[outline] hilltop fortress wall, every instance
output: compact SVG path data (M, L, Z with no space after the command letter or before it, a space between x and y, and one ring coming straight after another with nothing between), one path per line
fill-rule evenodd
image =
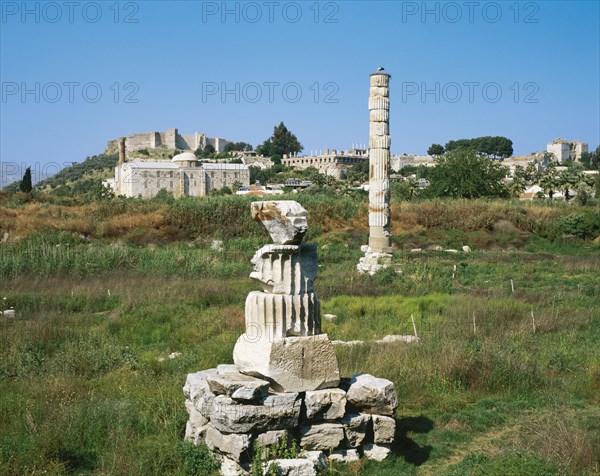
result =
M203 147L208 144L214 147L216 152L223 152L226 144L230 141L220 138L210 138L201 132L196 132L192 134L180 134L176 128L172 128L162 132L155 132L139 133L126 136L125 146L128 157L132 153L144 149L153 149L159 147L163 147L169 149L175 149L195 151L199 147ZM108 141L107 149L116 149L118 146L118 139Z

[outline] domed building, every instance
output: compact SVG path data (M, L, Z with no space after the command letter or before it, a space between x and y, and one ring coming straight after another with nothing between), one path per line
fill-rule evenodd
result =
M184 152L174 156L171 160L149 161L138 158L125 162L121 162L116 166L114 179L104 181L105 185L113 189L116 195L140 198L151 198L157 195L163 189L173 194L176 198L184 196L206 196L213 190L218 190L224 187L234 188L234 183L245 187L249 186L249 168L243 164L217 163L202 163L192 152Z
M190 152L184 152L174 156L171 160L174 163L178 165L178 167L196 167L198 162L198 158L194 154Z

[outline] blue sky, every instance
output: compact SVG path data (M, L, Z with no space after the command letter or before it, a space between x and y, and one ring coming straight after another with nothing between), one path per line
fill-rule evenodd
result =
M0 72L2 91L0 118L0 154L3 176L23 164L45 173L103 151L108 140L137 132L160 131L176 126L182 134L196 131L257 145L270 135L275 124L282 120L296 134L307 152L328 148L348 149L353 143L368 143L368 76L380 65L391 74L391 132L393 153L424 153L431 143L487 135L505 135L513 140L516 155L545 149L546 143L557 137L588 142L593 150L600 142L600 1L405 2L385 1L225 2L163 1L109 2L21 2L1 1Z

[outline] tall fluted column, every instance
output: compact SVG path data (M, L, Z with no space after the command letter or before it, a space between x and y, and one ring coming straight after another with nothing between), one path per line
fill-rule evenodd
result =
M370 75L370 93L369 100L370 122L369 138L370 142L369 162L370 166L369 193L369 225L370 229L369 244L372 252L379 253L389 253L392 249L391 245L390 222L390 184L389 180L390 160L389 109L390 104L389 93L389 74L379 72Z

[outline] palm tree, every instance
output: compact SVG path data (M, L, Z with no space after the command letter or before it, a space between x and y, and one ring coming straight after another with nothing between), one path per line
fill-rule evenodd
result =
M571 169L568 169L561 172L558 176L558 186L559 190L563 192L565 201L568 201L570 197L569 195L570 189L574 189L577 184L581 181L578 173Z
M408 178L407 182L409 197L412 198L416 197L419 194L420 190L419 184L416 178L412 177L411 177L409 178Z
M528 174L526 170L521 166L516 166L513 175L511 184L509 186L511 192L515 197L519 197L524 190L526 189L528 181Z
M540 185L544 191L548 196L551 201L555 191L559 186L557 173L556 172L556 166L551 162L546 168L540 181Z

